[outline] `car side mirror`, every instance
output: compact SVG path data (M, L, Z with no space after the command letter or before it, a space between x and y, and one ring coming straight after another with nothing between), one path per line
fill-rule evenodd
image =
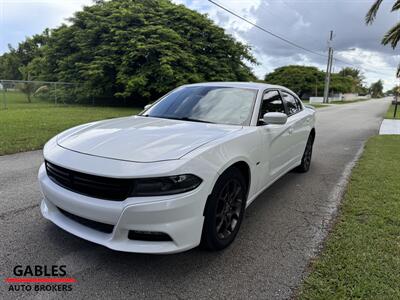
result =
M150 104L148 104L144 106L144 110L150 109L149 108L153 105Z
M286 123L287 121L287 115L283 113L277 112L269 112L265 114L264 113L263 120L265 124L271 124L282 125Z

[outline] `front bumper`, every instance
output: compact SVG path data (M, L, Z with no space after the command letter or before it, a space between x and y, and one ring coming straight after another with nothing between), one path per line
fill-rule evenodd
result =
M114 250L141 253L172 253L184 251L197 246L200 242L203 223L203 210L208 194L208 189L203 183L195 190L187 193L175 195L158 197L141 197L129 198L123 201L111 201L94 198L75 193L61 187L49 179L43 163L38 175L41 188L44 198L41 204L41 212L44 217L63 229L77 236L95 243L100 244ZM127 237L130 230L149 232L160 232L169 235L173 241L154 241L132 240ZM69 218L58 209L58 208L85 219L114 226L111 233L105 233L81 224Z

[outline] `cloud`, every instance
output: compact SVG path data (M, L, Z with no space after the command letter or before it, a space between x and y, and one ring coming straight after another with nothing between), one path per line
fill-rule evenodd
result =
M349 63L361 67L366 76L368 84L381 78L385 80L385 87L389 88L399 82L395 77L395 71L400 60L399 49L394 50L388 46L381 45L381 40L386 31L400 20L400 15L390 12L393 1L384 1L373 25L367 26L364 21L366 13L371 5L371 1L325 0L283 0L257 1L215 0L220 4L230 9L254 22L258 25L286 38L309 49L327 55L328 42L327 42L330 30L334 30L334 38L333 45L336 57ZM204 5L205 1L197 0L186 2L188 7L203 12L208 12L211 18L231 34L252 46L254 54L261 64L253 68L255 72L261 79L267 73L280 66L290 64L313 65L324 70L328 59L305 52L271 36L227 13L210 3L208 7ZM337 61L334 67L338 70L346 65ZM202 2L201 9L197 6Z
M381 78L385 80L385 88L389 88L398 83L394 76L397 65L400 61L400 49L393 50L388 46L382 46L380 42L385 32L400 20L400 14L390 12L393 1L384 1L373 25L369 26L365 25L364 18L372 1L326 0L215 0L215 1L273 32L308 48L326 55L327 51L327 41L330 30L334 30L335 36L333 43L336 57L353 64L363 66L368 84ZM268 35L239 19L229 14L207 1L201 0L173 0L174 3L183 4L190 8L206 14L229 33L239 40L250 45L255 56L261 64L254 67L254 71L260 78L277 67L289 64L312 65L324 69L326 64L326 58L313 55L296 48ZM26 37L43 31L46 27L53 28L58 26L84 5L90 5L92 0L0 0L0 54L7 50L7 44L10 43L15 46ZM342 62L335 62L335 71L345 66Z
M46 28L53 28L65 23L67 18L71 17L73 13L79 10L85 5L89 5L93 2L90 0L70 0L66 1L56 0L0 0L0 54L8 50L7 44L10 44L15 47L20 42L29 36L40 33Z

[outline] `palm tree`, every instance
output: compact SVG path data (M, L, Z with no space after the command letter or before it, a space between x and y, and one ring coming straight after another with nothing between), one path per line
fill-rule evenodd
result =
M390 44L393 49L395 49L400 39L400 22L399 22L391 28L384 36L382 40L382 44L385 45ZM383 1L384 0L376 0L374 4L372 5L365 18L366 22L368 25L372 24ZM400 10L400 0L396 0L391 10L393 12L399 10ZM397 77L400 77L400 63L397 70Z
M352 88L351 92L358 92L362 91L363 87L363 82L365 78L360 69L348 67L345 67L338 72L339 75L350 78L352 81Z
M370 92L373 98L378 98L382 97L383 93L383 82L382 80L378 80L377 82L371 84L370 88Z

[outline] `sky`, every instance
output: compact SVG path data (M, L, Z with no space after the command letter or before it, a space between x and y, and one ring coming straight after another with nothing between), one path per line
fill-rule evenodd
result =
M382 46L380 42L385 32L400 20L400 12L394 13L390 11L395 0L384 0L376 19L373 25L365 26L364 17L374 0L214 0L220 4L262 27L295 43L322 54L322 56L312 54L291 46L261 31L255 27L233 16L206 0L172 0L178 4L182 4L201 13L206 14L216 23L237 39L251 46L253 54L260 64L252 67L256 75L261 78L278 67L290 64L305 65L313 65L325 71L329 32L334 30L334 38L332 44L334 51L334 57L359 67L364 73L367 85L382 78L386 90L400 83L395 77L396 68L400 60L400 44L395 51L389 46ZM92 0L0 0L0 54L8 50L8 43L15 47L28 36L41 32L46 28L54 28L64 23L68 23L67 19L84 6L92 4ZM336 72L347 65L335 60L333 70Z

